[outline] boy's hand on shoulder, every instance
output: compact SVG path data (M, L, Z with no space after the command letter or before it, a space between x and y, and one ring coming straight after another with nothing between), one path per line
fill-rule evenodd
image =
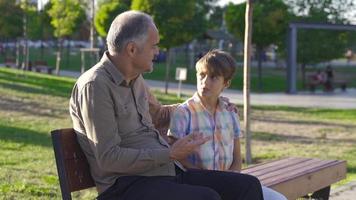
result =
M194 152L196 148L210 140L211 140L212 136L205 136L204 137L202 133L193 133L186 136L175 141L173 145L171 146L170 151L170 158L174 160L181 160L185 159L188 155Z

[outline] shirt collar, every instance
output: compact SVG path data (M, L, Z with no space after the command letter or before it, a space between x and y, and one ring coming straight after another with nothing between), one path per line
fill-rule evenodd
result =
M123 75L122 74L116 67L112 62L108 56L108 51L105 51L100 61L104 67L105 69L109 74L116 85L128 86L127 85Z
M219 96L218 101L217 111L220 111L225 110L227 105L226 105L225 101L221 99L221 96L220 98ZM203 105L201 100L197 92L195 92L193 96L194 103L195 102L197 103L204 108L204 105Z

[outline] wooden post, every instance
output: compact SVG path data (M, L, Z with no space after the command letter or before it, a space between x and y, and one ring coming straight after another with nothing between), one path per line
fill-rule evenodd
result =
M60 72L59 73L60 69L61 55L61 50L60 50L56 52L56 75L58 76Z
M81 73L84 73L85 71L85 64L84 51L81 50Z
M244 49L244 81L243 88L244 110L244 122L243 124L245 132L245 138L246 158L246 162L247 164L251 164L252 160L251 147L251 143L250 120L250 66L251 58L250 54L251 52L252 28L252 14L253 10L252 5L252 0L247 0L246 2L245 19L245 26Z

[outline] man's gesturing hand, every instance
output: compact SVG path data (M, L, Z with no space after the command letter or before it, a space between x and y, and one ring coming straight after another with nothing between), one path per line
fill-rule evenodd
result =
M174 144L171 146L170 151L170 158L174 160L180 160L184 159L190 154L199 146L211 139L211 137L210 136L206 137L207 136L204 137L202 133L192 133L180 139L176 140Z

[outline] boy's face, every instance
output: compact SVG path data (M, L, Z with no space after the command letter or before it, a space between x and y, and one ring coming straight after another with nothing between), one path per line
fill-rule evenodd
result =
M205 98L215 98L217 99L220 95L224 88L228 86L228 83L225 82L223 76L217 76L209 73L207 69L207 67L201 67L197 72L197 91L200 97Z

